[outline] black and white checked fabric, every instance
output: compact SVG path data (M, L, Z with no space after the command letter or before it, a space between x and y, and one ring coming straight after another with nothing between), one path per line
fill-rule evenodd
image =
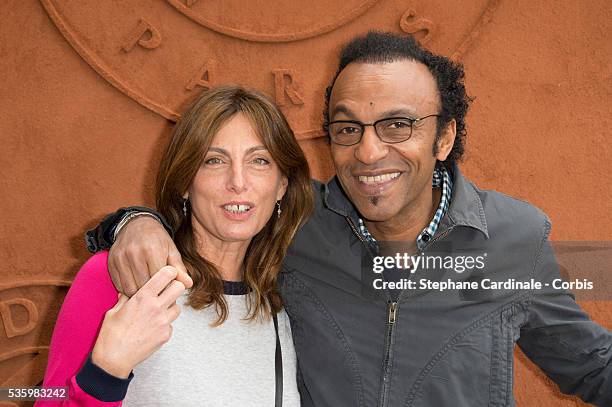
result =
M432 188L441 187L442 191L440 203L435 213L433 218L427 227L417 236L416 242L418 250L423 250L425 246L431 239L434 235L442 219L449 207L452 194L452 180L450 175L444 166L435 167L432 180ZM366 241L377 247L377 243L374 237L370 234L361 218L359 218L359 226L360 232Z

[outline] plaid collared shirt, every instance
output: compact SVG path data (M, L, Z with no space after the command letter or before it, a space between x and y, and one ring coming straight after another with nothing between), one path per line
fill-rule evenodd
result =
M432 188L441 187L442 191L440 203L435 213L433 218L429 224L417 237L416 242L418 250L423 250L425 246L431 239L434 235L442 219L449 207L452 194L452 180L450 175L444 166L440 166L435 168L432 181ZM366 241L378 248L377 240L370 234L361 218L359 218L359 226L360 232Z

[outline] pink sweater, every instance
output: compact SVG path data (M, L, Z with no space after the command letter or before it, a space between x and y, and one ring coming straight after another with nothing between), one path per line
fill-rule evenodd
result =
M84 390L81 386L87 387L91 384L104 387L115 392L119 388L126 390L129 379L122 381L106 374L88 361L88 356L93 348L106 312L116 304L118 296L108 273L107 262L108 252L100 252L91 257L81 268L65 298L56 323L51 341L48 363L44 379L43 386L68 386L69 399L60 401L37 401L35 407L52 406L74 407L79 406L104 406L108 407L121 406L122 401L107 402L99 400ZM99 378L106 379L100 382Z

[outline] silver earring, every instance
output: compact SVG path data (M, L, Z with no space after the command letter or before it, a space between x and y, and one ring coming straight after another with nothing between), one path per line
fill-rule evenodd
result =
M280 201L279 199L276 203L277 207L277 218L281 218L280 217L282 211L281 210L281 206Z
M187 215L187 205L188 199L184 199L183 202L183 214L185 218Z

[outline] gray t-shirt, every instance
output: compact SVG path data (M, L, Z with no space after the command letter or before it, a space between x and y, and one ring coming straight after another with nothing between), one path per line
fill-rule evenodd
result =
M149 358L136 367L122 406L213 406L218 407L273 406L275 398L275 353L276 337L272 318L261 318L250 321L243 319L247 314L246 295L225 295L229 310L228 319L219 327L211 327L211 323L218 317L213 307L197 310L185 305L187 293L177 300L182 313L173 324L173 334L170 340ZM296 380L296 359L288 316L283 309L278 315L279 335L281 344L283 365L283 407L299 407L300 401Z

